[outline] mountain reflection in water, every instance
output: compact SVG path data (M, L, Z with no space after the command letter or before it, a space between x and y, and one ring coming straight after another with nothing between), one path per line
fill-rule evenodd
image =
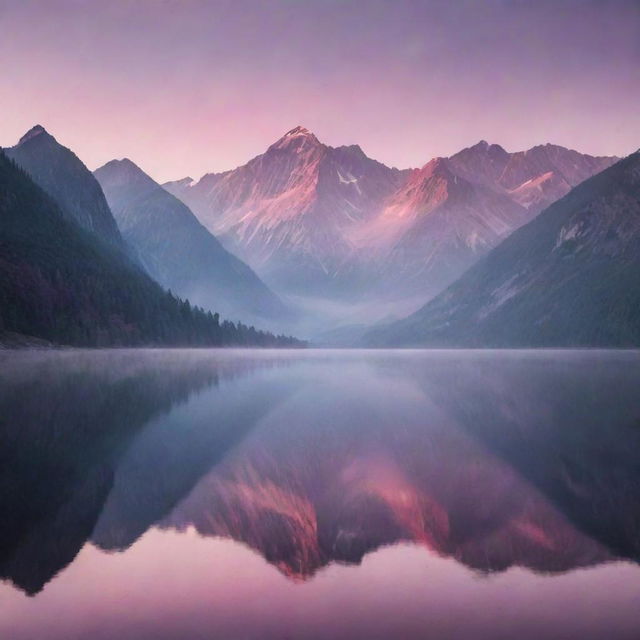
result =
M305 582L329 564L355 565L380 548L409 542L428 554L450 559L478 575L494 574L515 566L548 576L620 560L637 563L640 556L640 358L636 352L269 352L230 351L143 351L8 353L0 355L0 576L30 595L53 587L86 543L119 556L135 555L137 540L154 532L178 532L181 545L194 545L193 530L203 539L230 539L250 548L294 582Z

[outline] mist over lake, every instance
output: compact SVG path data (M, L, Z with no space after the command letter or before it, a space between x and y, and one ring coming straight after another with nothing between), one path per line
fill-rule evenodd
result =
M449 351L69 350L0 353L0 433L3 443L0 471L0 576L0 636L11 640L103 638L425 638L425 628L437 638L633 638L640 624L637 596L640 591L640 466L636 458L640 445L640 355L633 351Z

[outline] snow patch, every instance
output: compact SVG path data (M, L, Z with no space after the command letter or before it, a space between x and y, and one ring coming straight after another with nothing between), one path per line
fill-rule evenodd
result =
M341 173L339 169L336 169L337 174L340 184L344 184L346 185L353 184L360 195L362 193L358 181L358 179L354 177L351 173L347 173L347 177L344 177Z
M339 169L337 169L337 173L340 183L345 184L357 183L358 179L353 176L353 175L349 173L347 174L347 178L343 177Z

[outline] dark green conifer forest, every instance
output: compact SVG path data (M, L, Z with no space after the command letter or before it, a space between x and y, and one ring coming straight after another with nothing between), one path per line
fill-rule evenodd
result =
M8 332L43 339L56 344L93 347L122 346L302 346L295 338L273 335L242 324L220 319L218 315L194 306L163 289L121 252L101 241L66 217L53 200L34 183L29 176L0 151L0 335Z

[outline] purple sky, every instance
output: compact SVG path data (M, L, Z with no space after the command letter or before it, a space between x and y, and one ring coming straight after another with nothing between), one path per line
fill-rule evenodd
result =
M39 122L93 168L115 157L129 156L159 181L231 168L260 153L287 130L300 123L314 131L321 140L332 145L359 143L367 154L392 166L419 166L435 155L448 155L483 138L515 150L550 141L595 154L626 154L640 147L640 1L610 0L440 0L263 0L0 0L0 145L10 146L32 125Z

